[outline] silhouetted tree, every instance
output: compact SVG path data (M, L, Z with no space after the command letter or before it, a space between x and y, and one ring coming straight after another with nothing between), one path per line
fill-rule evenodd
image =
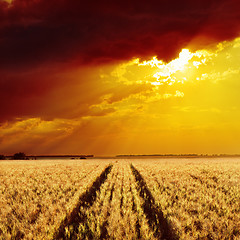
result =
M17 153L16 152L13 156L13 159L18 160L22 160L26 159L26 157L25 153L21 152Z
M3 155L0 155L0 160L5 160L7 158Z

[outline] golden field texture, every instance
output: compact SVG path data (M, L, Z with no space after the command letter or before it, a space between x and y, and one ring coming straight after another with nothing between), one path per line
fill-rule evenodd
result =
M136 159L84 160L20 161L0 161L0 239L164 239L168 240L187 239L240 239L240 159L234 158L172 159Z
M69 238L78 239L152 239L156 239L153 230L149 227L147 218L143 211L142 206L144 204L144 200L138 194L137 184L133 175L131 172L130 165L123 162L119 162L114 164L107 179L101 187L99 192L96 197L96 199L92 205L87 207L80 207L79 216L81 217L76 221L72 221L65 230L65 234L64 238L71 239Z
M148 187L158 207L161 208L165 218L169 221L180 239L240 239L240 160L235 158L229 159L208 159L187 159L147 161L140 161L133 163L145 180Z
M62 160L42 161L0 161L0 240L15 239L50 239L55 230L68 212L75 206L80 194L82 194L98 175L101 173L108 163L106 161L102 162L89 162L77 160L70 160L66 161Z

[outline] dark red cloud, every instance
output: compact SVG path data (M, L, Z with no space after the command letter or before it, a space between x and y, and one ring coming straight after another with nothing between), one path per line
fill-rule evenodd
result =
M110 1L53 0L16 0L10 5L5 2L0 2L0 111L1 115L0 122L17 117L29 117L33 116L48 117L65 117L70 114L62 115L64 107L69 112L83 113L88 111L88 102L98 103L101 96L100 92L95 96L94 101L85 94L79 93L79 100L73 99L74 105L69 101L68 105L64 99L64 86L56 98L55 89L62 85L72 84L72 80L59 78L64 68L74 67L79 65L98 64L130 59L134 57L148 57L156 55L161 59L168 60L176 56L181 48L186 46L195 39L200 39L204 37L204 44L211 44L219 41L231 39L239 35L240 25L240 2L236 0L201 0L197 1L189 0L163 0L143 1L139 0L125 1ZM87 81L85 76L79 76L78 82ZM88 87L83 87L82 91L93 91ZM74 98L70 92L67 96ZM197 41L197 44L202 45L203 43ZM91 83L91 87L97 86ZM80 108L79 112L74 110Z
M19 71L11 73L5 73L1 75L0 86L0 123L8 120L12 122L16 118L25 118L38 117L47 120L51 120L57 118L74 118L91 115L90 108L91 104L96 104L102 101L101 96L105 94L105 90L101 88L100 83L96 84L95 79L99 77L98 72L92 73L85 69L74 71L65 71L61 68L53 69L43 68L36 69L35 67L32 71Z
M208 1L210 0L192 1L105 1L55 0L15 0L7 9L6 4L1 4L0 31L0 66L18 66L32 64L38 64L44 61L67 61L75 59L79 63L97 62L127 59L138 56L158 55L162 59L171 59L181 47L186 46L189 41L197 35L206 35L211 39L218 41L228 39L238 35L240 18L239 13L240 4L233 0Z

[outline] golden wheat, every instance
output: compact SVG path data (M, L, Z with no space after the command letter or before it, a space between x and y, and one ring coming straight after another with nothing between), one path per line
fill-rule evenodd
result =
M49 161L46 160L42 161L0 161L0 238L5 240L10 239L50 239L53 233L67 213L70 212L78 200L79 195L84 192L91 183L101 172L107 164L107 162L95 162L75 160L73 161Z
M84 208L80 209L80 215L84 216L83 221L78 222L77 230L71 225L66 228L65 238L68 239L123 239L154 239L153 232L149 227L146 217L143 212L141 207L142 201L136 189L136 183L131 171L129 163L123 162L114 163L112 170L104 184L102 185L96 200L92 206L88 208Z
M172 159L162 159L155 161L138 161L134 162L135 167L140 171L154 197L159 208L163 211L164 215L174 227L181 239L240 239L240 163L239 159Z
M111 239L165 239L169 240L182 239L240 239L240 162L238 158L226 159L151 159L125 160L121 159L99 160L84 160L20 161L0 161L0 239Z

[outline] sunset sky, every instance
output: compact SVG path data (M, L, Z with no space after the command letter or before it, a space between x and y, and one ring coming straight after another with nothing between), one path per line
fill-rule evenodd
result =
M40 0L0 0L0 154L11 154L22 151L28 154L92 154L96 155L190 153L206 154L219 153L240 153L240 2L236 0L220 0L182 1L166 0L140 1L122 1Z

